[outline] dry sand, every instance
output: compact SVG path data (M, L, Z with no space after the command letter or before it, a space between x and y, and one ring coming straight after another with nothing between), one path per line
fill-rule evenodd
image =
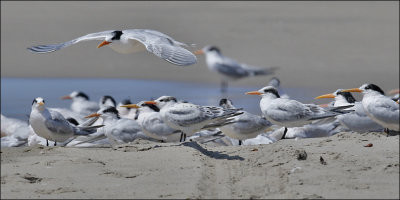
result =
M108 47L97 49L98 41L85 42L48 54L33 54L25 48L34 45L64 42L89 33L107 30L141 28L158 30L167 34L179 41L197 44L198 49L208 44L220 46L223 54L245 63L258 66L281 66L276 74L282 81L284 87L319 87L328 91L334 91L339 88L357 87L366 82L372 82L387 90L398 88L399 78L399 1L374 2L370 1L335 1L331 2L321 1L291 2L268 1L248 2L185 2L181 1L153 2L117 2L113 1L89 2L51 2L47 1L23 2L1 1L1 68L2 76L9 77L97 77L153 79L219 83L220 77L207 69L203 56L198 57L199 63L184 68L174 66L146 52L126 55L117 54ZM233 82L232 85L254 85L256 89L266 85L270 77L260 77Z
M230 146L212 147L190 142L179 144L166 143L162 144L141 140L114 148L75 148L34 146L30 147L1 149L1 198L169 198L328 198L399 198L399 135L387 137L380 133L357 134L353 133L342 133L329 137L297 140L289 139L266 145L234 147ZM299 151L307 154L306 160L298 160ZM363 147L369 143L373 143L373 147ZM326 164L322 164L321 157Z

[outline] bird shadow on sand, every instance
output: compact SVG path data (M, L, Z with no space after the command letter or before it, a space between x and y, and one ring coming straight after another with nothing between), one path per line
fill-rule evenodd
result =
M181 147L181 145L193 148L197 150L207 156L211 158L218 159L235 160L244 160L244 158L236 155L237 156L229 156L231 155L221 153L217 151L210 151L206 149L201 146L196 142L184 142L180 144Z

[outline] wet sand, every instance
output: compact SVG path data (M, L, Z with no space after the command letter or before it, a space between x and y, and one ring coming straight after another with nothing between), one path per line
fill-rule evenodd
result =
M159 30L182 42L197 44L198 49L208 44L221 47L222 53L239 61L253 65L266 67L273 66L281 66L276 74L284 83L283 87L323 88L330 92L340 88L355 87L367 82L372 82L387 90L398 88L399 76L399 9L399 1L374 2L248 2L177 2L1 2L2 30L1 56L2 76L7 77L90 77L131 78L201 82L210 82L219 84L219 76L208 71L203 56L198 57L198 63L187 67L177 67L162 60L147 52L125 55L119 54L108 48L97 49L98 41L84 42L47 55L30 53L26 48L33 45L64 42L89 33L115 29L125 29L142 28ZM254 85L257 89L267 84L270 77L260 77L233 82L232 85Z
M399 198L399 135L387 137L380 133L357 134L353 133L341 133L330 137L303 139L297 140L291 139L281 140L273 144L249 146L228 146L214 147L202 145L195 142L187 142L182 144L162 143L154 143L142 140L113 148L83 148L34 146L18 148L1 148L2 171L1 178L1 198L165 198L169 199L198 198L350 198ZM306 151L306 157L298 158ZM363 147L370 143L374 145L371 147Z

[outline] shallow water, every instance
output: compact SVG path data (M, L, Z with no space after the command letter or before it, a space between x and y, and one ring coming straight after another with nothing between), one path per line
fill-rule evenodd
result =
M24 120L28 120L28 116L31 110L31 104L33 99L40 96L44 98L47 107L55 107L70 108L71 100L61 100L59 97L70 94L73 90L78 90L82 91L88 95L92 101L99 101L103 95L111 95L118 103L127 97L134 103L144 100L148 100L156 98L163 95L175 96L179 99L186 100L193 103L201 105L218 105L219 101L222 97L227 97L231 99L236 107L244 108L245 110L255 114L261 114L259 106L260 97L245 95L244 93L250 91L257 90L264 86L256 87L229 87L227 95L221 95L219 85L204 83L196 83L169 81L126 79L78 79L56 78L1 78L1 113L5 116ZM324 91L312 89L298 88L284 88L283 91L287 93L291 98L301 101L305 103L312 102L314 97L323 93ZM319 104L324 102L315 102Z

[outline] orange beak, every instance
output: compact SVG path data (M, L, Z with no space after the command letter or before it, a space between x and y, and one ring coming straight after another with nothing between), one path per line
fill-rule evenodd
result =
M68 96L62 96L61 99L65 99L63 100L68 99L72 99L72 97Z
M156 105L158 103L154 101L146 101L143 103L148 104Z
M201 50L197 50L194 52L192 52L196 55L203 55L204 53L204 51L200 49Z
M400 89L394 89L388 92L390 94L396 94L400 93Z
M363 91L358 88L350 88L352 89L346 89L341 91L344 92L360 92L360 93Z
M100 115L102 114L94 113L92 114L91 114L85 117L86 118L90 118L102 116Z
M44 102L39 102L38 104L41 106L45 105L44 104Z
M245 93L247 95L261 95L262 93L258 91L253 91Z
M128 104L126 105L121 105L120 107L134 108L136 108L136 109L140 107L136 104Z
M105 45L107 45L111 43L112 42L104 41L98 45L97 48L99 48Z
M335 98L335 94L334 96L331 92L331 94L327 94L316 97L315 99L329 98Z

